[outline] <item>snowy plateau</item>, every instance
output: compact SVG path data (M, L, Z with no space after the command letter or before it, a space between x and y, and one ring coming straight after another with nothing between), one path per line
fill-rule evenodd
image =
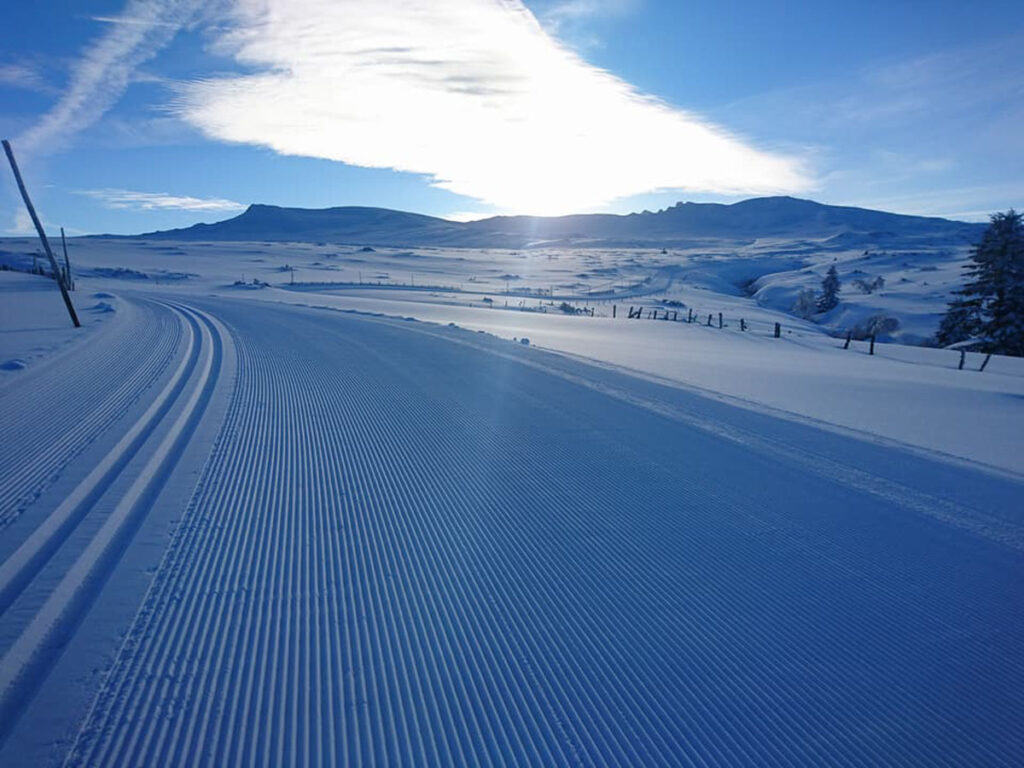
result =
M501 218L463 224L377 209L306 211L258 206L227 222L141 236L72 238L68 244L81 329L72 329L54 281L31 273L38 241L0 239L0 405L0 765L537 766L1022 766L1024 753L1024 359L952 350L927 346L983 226L771 198L728 206L684 206L626 217ZM801 302L834 265L842 284L839 306L818 315Z

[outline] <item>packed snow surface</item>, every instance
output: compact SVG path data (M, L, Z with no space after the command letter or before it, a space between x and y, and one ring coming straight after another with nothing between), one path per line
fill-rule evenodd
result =
M1 361L0 404L0 765L1017 765L1024 754L1024 670L1019 586L1024 558L1020 445L1024 376L1019 360L967 355L963 371L953 351L853 341L848 349L818 325L782 312L762 292L834 263L835 254L753 258L631 251L475 252L273 244L153 244L97 240L71 243L83 331L72 331L52 280L0 271ZM939 301L922 291L911 308L882 308L920 319ZM930 254L931 260L953 275L962 256Z

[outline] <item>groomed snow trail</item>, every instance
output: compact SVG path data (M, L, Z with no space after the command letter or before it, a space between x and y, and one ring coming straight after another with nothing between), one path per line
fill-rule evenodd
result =
M125 315L110 323L92 340L7 384L0 392L0 419L6 439L0 441L0 531L13 521L59 474L61 469L115 422L157 379L169 363L181 340L184 325L172 314L150 302L126 303L120 311ZM52 369L59 366L57 376Z
M461 332L339 314L222 302L198 305L230 327L239 370L222 433L128 636L67 758L70 765L840 765L1019 765L1024 754L1024 615L1020 601L1021 551L921 510L931 476L957 487L984 487L985 513L1018 530L1020 485L748 413L686 393L672 394L679 409L852 458L867 483L906 463L905 483L921 483L912 505L838 482L814 463L772 456L771 441L747 445L544 371L544 355ZM614 375L563 361L579 377Z
M119 439L105 453L92 456L95 463L52 509L29 505L23 519L6 528L12 539L3 543L8 552L0 564L0 617L5 623L0 652L0 745L6 740L67 646L73 646L76 629L94 602L141 523L160 501L160 493L186 448L214 390L222 356L221 332L209 318L190 309L140 302L168 321L159 324L171 347L165 362L173 360L172 370L150 394L141 389L123 397L130 402L143 398L138 415L122 426ZM149 347L163 348L162 340L142 335L129 346L108 339L97 356L102 360L112 347L144 369L150 364ZM95 412L70 413L32 412L39 424L56 416L59 425L91 423L96 431L102 422ZM31 450L9 460L14 475L31 472L41 452ZM113 398L86 398L98 411L128 409L128 404ZM41 375L42 391L60 393L65 376ZM54 406L68 408L67 401L78 402L75 391L63 388L63 398L55 394ZM120 392L116 381L108 386L109 372L104 372L97 390ZM46 455L48 462L63 454L66 463L54 465L61 473L72 459L72 453ZM65 361L58 374L68 373L67 366L80 360ZM55 557L67 565L50 566Z

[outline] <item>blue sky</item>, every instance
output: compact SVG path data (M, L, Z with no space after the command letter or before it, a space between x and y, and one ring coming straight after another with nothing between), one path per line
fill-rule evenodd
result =
M732 201L763 194L792 194L828 202L977 220L996 210L1024 206L1024 27L1016 2L819 2L607 0L128 0L93 2L38 0L6 8L0 55L0 135L11 139L44 221L74 233L135 233L227 218L252 201L292 206L373 205L461 218L498 213L624 212L662 208L679 200ZM0 234L25 232L28 224L6 167L0 175Z

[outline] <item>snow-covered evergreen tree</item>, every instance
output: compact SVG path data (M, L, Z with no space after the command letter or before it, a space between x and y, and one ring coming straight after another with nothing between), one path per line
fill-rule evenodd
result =
M952 302L936 336L937 343L944 346L968 339L977 339L983 351L1024 357L1024 216L1011 210L993 215L980 243L973 248L970 261L965 270L968 280L965 286L957 292L958 298Z
M955 291L956 295L960 297L951 302L936 334L936 342L939 346L944 347L979 336L982 324L981 315L981 303L978 299L963 297L962 291Z
M817 308L819 312L826 312L832 309L838 305L838 294L841 286L835 266L831 265L822 282L822 294L818 299Z

